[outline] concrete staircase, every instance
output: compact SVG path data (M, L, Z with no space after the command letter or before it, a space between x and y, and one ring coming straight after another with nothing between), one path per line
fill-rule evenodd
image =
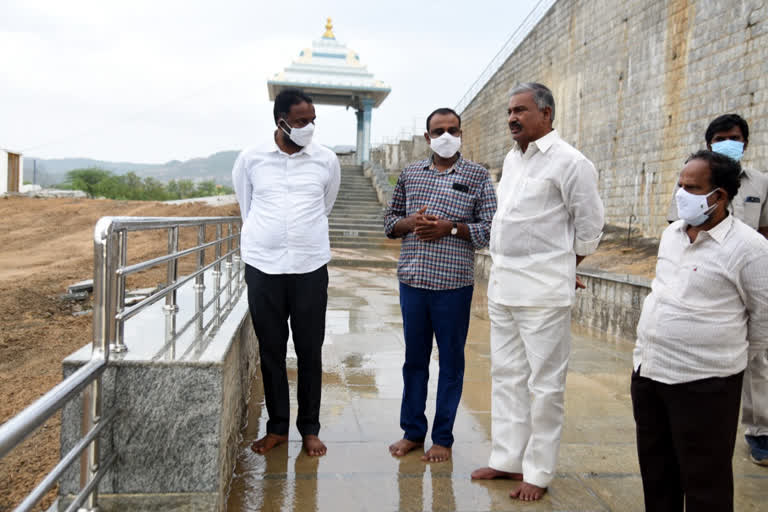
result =
M370 179L363 174L362 166L343 166L341 170L341 181L339 193L333 209L329 217L330 241L332 248L376 249L392 247L392 242L387 239L383 231L383 218L384 208L378 201L377 196Z

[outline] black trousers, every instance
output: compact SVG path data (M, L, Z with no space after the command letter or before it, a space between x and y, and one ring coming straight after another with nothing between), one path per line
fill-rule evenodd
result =
M252 321L259 344L260 361L268 416L267 432L280 435L288 435L290 416L289 389L286 368L286 352L289 335L289 323L297 356L298 372L297 392L298 406L297 427L302 436L318 434L320 429L319 414L321 399L322 371L322 347L324 339L328 280L328 268L324 265L315 271L304 274L266 274L251 266L246 266L245 278L248 288L248 300Z
M647 512L682 512L685 501L685 512L733 512L733 483L732 460L738 423L743 372L724 378L710 378L679 384L665 384L640 376L634 371L631 382L631 393L636 424L637 446Z

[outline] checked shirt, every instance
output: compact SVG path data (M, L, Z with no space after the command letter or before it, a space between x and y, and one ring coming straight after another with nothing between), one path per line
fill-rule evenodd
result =
M427 206L426 213L454 222L468 224L471 241L464 240L456 236L449 235L435 241L420 241L413 232L404 235L398 265L398 278L400 282L413 287L434 290L456 289L474 284L474 250L488 246L492 219L496 210L496 195L487 169L460 156L453 166L445 172L438 171L430 158L409 165L400 174L384 219L386 236L394 239L393 230L398 221L418 212L422 207Z

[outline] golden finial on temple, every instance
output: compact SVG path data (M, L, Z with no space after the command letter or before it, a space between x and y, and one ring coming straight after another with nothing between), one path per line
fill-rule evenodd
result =
M335 36L332 30L333 28L332 19L329 17L327 20L325 27L326 29L325 33L323 34L323 38L334 39L335 39Z

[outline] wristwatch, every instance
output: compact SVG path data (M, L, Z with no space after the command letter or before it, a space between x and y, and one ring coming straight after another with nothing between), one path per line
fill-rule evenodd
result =
M450 233L452 236L456 236L458 232L458 226L456 222L453 222L453 226L450 232Z

